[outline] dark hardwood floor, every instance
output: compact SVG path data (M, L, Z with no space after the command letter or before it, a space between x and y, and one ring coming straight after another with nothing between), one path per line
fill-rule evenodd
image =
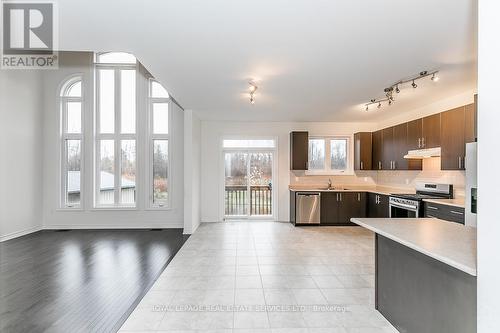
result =
M163 230L95 230L41 231L26 236L0 243L0 332L116 332L127 318L188 237L182 235L182 229L165 229Z

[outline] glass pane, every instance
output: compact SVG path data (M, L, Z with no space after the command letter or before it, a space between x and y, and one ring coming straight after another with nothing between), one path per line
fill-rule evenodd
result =
M309 139L309 163L308 170L321 170L325 169L325 139Z
M264 140L259 139L255 140L223 140L223 147L226 148L274 148L275 146L275 140Z
M156 98L169 98L169 95L165 88L162 85L155 81L152 81L151 84L151 97Z
M165 205L168 199L168 140L153 140L153 204L162 206Z
M67 105L67 115L66 119L67 121L66 127L67 133L81 133L81 102L67 102L66 107Z
M168 134L168 103L153 103L153 133L156 134Z
M135 204L136 200L136 144L135 140L122 140L121 143L121 202L125 204Z
M330 141L331 151L331 169L336 170L345 170L347 167L347 139L334 139Z
M99 117L100 125L100 133L114 133L114 109L115 107L114 70L107 69L99 70L99 109L100 119Z
M79 205L81 196L81 186L80 182L81 178L80 174L81 172L81 140L66 140L66 168L67 172L66 177L66 192L65 205L68 206Z
M250 153L250 215L272 215L272 166L273 154L268 152L261 153L262 152Z
M98 203L103 204L114 204L114 187L115 183L114 178L115 171L114 164L114 140L100 140L100 184L98 198Z
M136 70L121 70L121 133L135 133L136 113Z
M248 178L247 174L248 160L248 153L232 152L230 153L225 153L225 215L231 216L244 215L248 215Z
M80 81L73 83L68 89L66 95L66 96L73 97L81 97L81 81Z
M107 52L109 53L105 53L98 55L97 60L98 63L122 63L135 64L136 60L135 56L129 53L121 52Z

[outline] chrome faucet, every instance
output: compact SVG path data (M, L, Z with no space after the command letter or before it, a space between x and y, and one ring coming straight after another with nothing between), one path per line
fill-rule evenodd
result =
M329 178L328 183L328 190L331 190L332 188L332 182L331 178Z

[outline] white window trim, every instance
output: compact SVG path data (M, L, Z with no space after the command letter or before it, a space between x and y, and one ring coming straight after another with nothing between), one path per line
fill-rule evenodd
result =
M270 220L277 221L279 216L279 206L278 202L279 184L279 137L275 136L245 136L225 135L220 138L219 151L221 169L220 167L219 196L219 221L229 221L237 219L260 220ZM273 214L270 216L248 216L250 215L227 217L225 214L225 202L224 197L225 185L224 154L227 152L236 152L238 151L245 151L249 152L256 151L265 151L273 153L273 168L272 166L273 178L272 209ZM253 148L226 148L223 146L224 140L274 140L275 144L275 147Z
M173 181L171 165L172 155L172 113L171 107L172 105L170 97L152 97L152 86L153 82L160 84L157 80L151 77L148 81L147 99L148 97L148 123L147 138L146 142L148 154L148 167L147 178L148 190L146 192L147 209L152 210L172 210L172 185ZM153 140L168 140L168 159L167 163L168 177L167 200L162 203L154 203L154 197L153 190L154 182L153 163L154 159ZM168 103L168 134L155 134L153 130L153 123L154 119L153 114L153 107L154 103Z
M58 99L60 109L59 116L59 145L60 149L59 160L59 196L59 200L58 210L67 210L76 211L81 210L84 206L84 194L85 192L83 179L84 171L84 157L85 153L84 136L85 127L84 126L84 100L85 93L82 74L78 73L65 79L58 89L59 98ZM67 153L66 140L80 140L80 203L71 205L66 204L67 188ZM67 106L68 102L80 102L81 108L81 129L80 133L67 133ZM79 80L81 83L81 97L66 96L66 93L69 88Z
M138 117L137 117L139 105L138 90L138 78L139 72L137 64L122 64L94 63L95 71L95 125L94 148L95 153L94 168L94 187L93 210L138 210L138 193L140 193L139 171L140 165L137 160L138 150L138 137L137 133L138 125ZM135 182L136 188L136 200L135 204L121 204L121 140L135 140L136 160L136 178ZM136 82L135 133L121 133L121 83L120 70L129 69L136 70ZM114 165L115 169L114 180L115 189L114 190L114 204L102 204L98 202L100 189L100 144L102 140L114 140ZM114 71L114 133L100 133L100 117L99 100L100 84L99 69L109 69Z
M352 144L353 140L353 137L348 135L336 135L318 136L314 135L309 137L309 139L321 139L325 140L325 164L323 169L319 170L306 170L305 173L307 175L333 175L331 176L340 175L354 175L353 162L353 148ZM334 139L343 139L347 140L347 168L344 170L335 170L331 169L331 157L330 153L331 149L330 144L330 140Z

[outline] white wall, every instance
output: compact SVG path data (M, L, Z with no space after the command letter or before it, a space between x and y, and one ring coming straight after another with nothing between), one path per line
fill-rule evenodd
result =
M297 123L270 122L266 123L256 122L225 122L203 121L201 125L201 185L202 200L201 205L201 222L212 222L221 221L223 217L223 187L222 138L227 137L265 137L276 138L278 142L278 155L276 161L279 176L274 178L273 188L278 189L277 198L277 220L287 222L289 214L289 193L288 186L290 182L289 159L289 132L296 130L307 130L312 135L351 135L355 132L372 130L375 124L367 123L317 123L313 122Z
M185 110L184 115L184 133L185 137L184 142L184 225L184 234L191 234L199 227L201 220L201 210L200 206L201 190L201 175L200 171L201 163L201 124L200 120L192 110Z
M498 138L500 119L499 102L500 52L500 44L498 36L500 29L500 22L498 18L500 11L500 2L491 0L479 0L478 76L478 216L477 220L478 236L478 333L500 332L500 285L499 281L500 271L498 256L500 252L500 215L498 206L500 201L500 185L498 169L500 162L500 157L497 136Z
M37 71L15 70L0 70L0 185L0 241L8 239L37 230L41 227L42 223L42 143L43 133L41 123L43 118L41 73Z
M44 76L44 86L45 106L44 121L45 135L43 144L44 148L44 169L43 198L44 228L179 228L183 228L184 205L184 116L181 108L172 103L170 109L171 115L171 150L168 155L171 160L171 178L169 183L172 199L172 208L168 210L149 210L145 193L148 189L140 186L143 182L138 182L137 195L137 209L130 210L92 209L93 169L93 160L84 158L84 167L85 181L83 185L83 209L79 211L59 210L59 194L60 188L59 167L59 111L58 96L61 83L70 76L79 73L83 75L84 85L85 125L86 139L84 143L85 157L92 156L93 148L93 79L92 53L76 52L61 52L59 62L60 70L47 72ZM146 141L144 137L144 131L138 131L137 162L137 179L146 179L147 175L146 166ZM142 67L138 79L138 101L144 100L147 92L147 73ZM147 121L147 106L145 102L138 104L137 122L139 128L144 128Z

